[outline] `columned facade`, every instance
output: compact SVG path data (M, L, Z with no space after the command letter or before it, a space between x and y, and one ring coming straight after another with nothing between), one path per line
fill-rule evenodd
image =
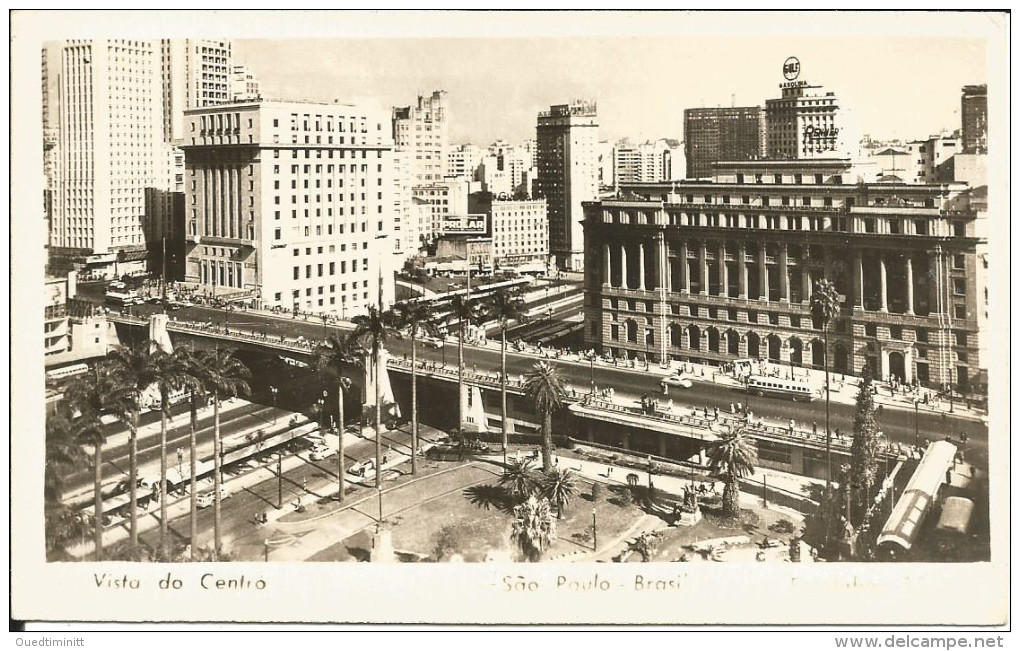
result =
M726 163L719 165L715 182L685 182L672 189L665 184L641 183L626 188L645 200L590 202L585 209L587 256L614 249L631 273L605 271L610 283L593 282L586 285L588 311L585 336L590 345L619 357L692 360L714 364L745 357L774 360L786 366L822 367L824 334L811 314L810 298L817 280L830 279L845 302L829 331L829 359L835 373L860 374L868 364L879 377L934 386L966 383L983 365L977 351L976 289L969 271L974 267L977 213L966 208L967 187L958 183L949 187L953 210L943 209L942 187L924 186L843 185L849 169L842 160ZM768 178L769 182L748 189L746 178ZM807 210L789 198L818 207ZM808 176L819 183L795 182Z

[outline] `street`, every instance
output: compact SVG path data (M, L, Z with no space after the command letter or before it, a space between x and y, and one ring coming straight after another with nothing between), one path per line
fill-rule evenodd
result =
M796 403L779 399L751 397L741 390L714 384L707 378L696 378L692 389L672 390L669 397L679 406L728 410L731 403L747 403L755 415L783 422L793 419L802 424L818 423L819 430L824 432L825 406L823 399L808 403ZM180 308L171 315L181 320L209 321L242 330L294 337L299 335L313 341L323 338L323 332L338 327L323 325L321 321L272 316L240 310L231 312L200 306ZM617 392L637 396L647 393L651 397L661 396L660 379L667 372L653 364L648 372L640 364L633 370L596 365L593 372L589 363L553 360L565 382L581 390L587 390L593 380L598 387L613 387ZM988 430L982 423L948 414L944 418L938 414L922 411L917 414L917 441L934 440L964 432L968 434L967 459L979 467L986 468L988 460ZM878 421L888 440L908 446L915 443L915 415L910 410L884 409ZM501 356L498 350L465 345L465 365L497 371ZM853 431L854 406L832 402L830 409L831 427L845 433ZM507 373L514 376L528 372L537 360L533 355L525 355L507 350ZM418 359L444 362L444 350L418 345ZM388 342L387 347L393 356L410 356L410 340L402 339ZM131 309L136 316L147 316L162 309L158 306L148 304ZM445 361L448 365L456 363L456 345L448 342Z

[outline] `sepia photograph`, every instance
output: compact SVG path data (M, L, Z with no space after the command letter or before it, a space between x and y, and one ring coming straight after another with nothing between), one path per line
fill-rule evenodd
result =
M67 576L74 609L30 607L15 619L166 620L105 607L177 592L169 620L248 621L235 602L213 611L196 607L209 597L283 604L271 621L307 621L287 603L304 589L358 602L360 581L383 581L369 593L377 604L398 587L448 581L452 602L518 599L500 612L328 610L311 621L534 623L1005 624L1009 551L1008 436L1008 13L240 12L90 12L13 14L12 75L33 100L17 110L31 128L13 135L12 211L12 311L12 431L12 522L14 586L35 576ZM635 598L696 600L701 589L719 606L746 580L746 599L804 601L804 612L696 611L634 608ZM816 588L860 605L861 593L836 590L851 578L871 583L893 610L818 610ZM581 616L568 604L600 593L605 603ZM922 607L936 592L959 602L975 602ZM531 603L566 602L536 615Z

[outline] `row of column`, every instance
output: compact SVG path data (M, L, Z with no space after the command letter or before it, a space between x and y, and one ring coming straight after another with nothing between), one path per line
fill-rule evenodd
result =
M646 243L638 242L637 249L638 285L635 289L647 290L664 288L671 293L674 289L664 240L661 236L655 239L655 267L659 282L652 288L646 273ZM790 301L790 282L789 253L787 244L780 243L777 263L780 301ZM889 312L889 282L886 255L880 251L876 256L879 273L879 312ZM770 293L766 246L761 243L756 252L756 263L758 270L758 297L767 298ZM854 251L853 304L858 307L864 307L864 282L863 259L861 251ZM749 293L747 251L745 243L740 243L737 258L738 298L747 299ZM679 243L680 291L688 293L692 290L688 266L689 246L687 240ZM709 267L706 241L700 241L696 260L702 281L700 293L706 296L709 292ZM905 260L906 313L913 315L915 310L913 260L908 256ZM814 274L812 268L802 260L800 265L803 301L807 302L813 291ZM720 273L720 286L724 296L729 286L729 267L725 262L725 247L720 245L717 251L717 261ZM628 289L628 253L626 244L619 244L618 251L622 287ZM604 284L612 284L612 246L603 243ZM824 250L823 265L825 277L832 278L833 267L831 254L827 246Z
M204 214L201 221L203 228L201 235L230 238L244 238L244 227L242 220L243 195L240 168L236 167L203 168L202 197Z
M855 307L864 307L864 273L863 256L861 251L854 251L853 292L854 290L853 302ZM880 251L877 255L877 263L879 271L879 312L889 312L889 287L886 255ZM911 315L915 314L913 260L908 255L904 260L904 271L906 287L906 314Z

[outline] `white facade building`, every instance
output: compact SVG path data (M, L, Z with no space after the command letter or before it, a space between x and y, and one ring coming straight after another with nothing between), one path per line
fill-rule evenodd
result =
M491 205L491 221L494 262L497 267L504 268L516 267L530 263L546 263L549 255L548 222L546 203L544 199L524 201L508 201L494 200Z
M227 103L232 100L232 41L224 39L163 39L160 45L161 51L163 119L163 138L167 141L177 141L185 136L182 130L184 110Z
M49 75L59 69L59 108L55 111L58 155L54 164L50 246L88 250L94 255L89 261L101 265L109 263L112 272L118 251L144 251L147 217L146 189L160 186L158 176L163 168L161 95L160 42L156 40L71 40L48 46L60 59L48 58Z
M265 101L188 110L185 114L186 175L187 279L200 284L207 292L237 296L269 308L336 315L346 318L366 311L367 306L379 303L379 282L382 278L383 305L392 301L393 201L393 145L387 115L350 105Z
M779 160L841 158L848 157L857 152L851 150L851 143L855 149L858 144L851 133L835 93L802 80L793 80L780 84L782 96L778 98L766 100L767 157Z
M232 67L230 93L232 102L253 101L261 100L261 88L260 83L253 73L247 66L235 63Z
M447 162L449 150L448 139L449 112L447 92L443 90L436 90L429 96L418 96L416 105L393 109L392 124L393 139L397 149L413 152L412 166L415 186L441 182L446 175Z
M447 174L451 176L463 176L473 179L477 178L478 169L484 155L483 150L475 145L465 144L452 149L447 156Z
M393 251L396 268L400 268L407 257L416 254L420 247L420 238L417 218L414 213L412 185L413 173L411 167L412 154L407 151L393 151L393 158L393 233Z
M468 213L468 196L470 189L470 182L466 179L447 178L441 183L435 183L423 186L416 186L412 189L413 203L417 206L418 224L418 235L420 239L431 240L442 234L442 226L444 219L447 215L462 215Z

